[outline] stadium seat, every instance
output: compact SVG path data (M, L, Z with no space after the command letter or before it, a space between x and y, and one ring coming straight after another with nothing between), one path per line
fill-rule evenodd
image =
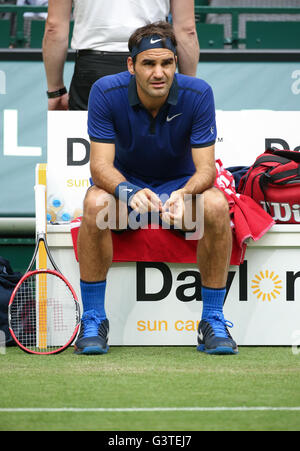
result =
M195 0L195 6L209 6L209 0ZM206 21L206 14L196 14L196 20L197 20L202 23Z
M6 19L0 19L0 48L8 48L10 44L10 27L11 25L10 20Z
M44 33L45 25L45 21L43 20L32 20L31 23L30 44L30 48L41 48L42 46L42 41Z
M248 21L246 25L246 48L251 49L300 49L300 22L252 22Z
M200 48L205 49L220 49L224 48L224 26L221 24L208 24L197 22L196 26Z
M45 22L43 21L37 20L33 20L31 23L30 45L30 48L41 48L42 46L43 34L44 36ZM72 20L70 23L69 44L69 48L71 41L72 35L74 22Z
M71 47L72 34L73 34L74 21L72 21L74 20L70 21L70 25L69 38L69 47Z

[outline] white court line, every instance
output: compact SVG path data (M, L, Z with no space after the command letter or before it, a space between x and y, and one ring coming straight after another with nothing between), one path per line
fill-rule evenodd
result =
M200 412L205 412L242 411L246 412L255 411L300 411L300 406L292 407L278 407L260 406L252 407L240 406L238 407L174 407L132 408L77 408L73 407L55 408L0 408L0 412L26 412L30 413L41 412L77 412L81 413L88 412L174 412L172 411L179 412L187 411Z

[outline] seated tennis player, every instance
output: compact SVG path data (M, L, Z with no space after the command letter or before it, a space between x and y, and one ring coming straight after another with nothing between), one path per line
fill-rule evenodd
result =
M99 79L93 86L90 94L88 112L88 132L91 143L90 166L93 184L88 190L84 202L84 212L78 240L81 292L84 312L82 317L80 334L75 344L75 352L79 354L102 354L108 352L108 338L109 324L105 310L106 277L113 259L112 230L120 228L122 205L128 214L126 226L130 227L131 214L142 216L155 212L162 223L186 232L192 232L197 229L197 221L186 221L187 215L195 218L199 196L204 200L202 218L197 220L204 222L204 234L198 241L197 256L202 284L203 311L198 330L198 350L211 354L237 354L237 347L228 330L229 323L224 319L223 308L232 244L228 204L222 192L213 186L216 175L214 148L216 137L215 110L212 89L205 81L176 73L176 41L171 25L164 22L144 26L135 31L129 39L128 71ZM105 209L109 203L114 207L117 221L109 227L102 227L99 223L99 216L104 220L110 211Z

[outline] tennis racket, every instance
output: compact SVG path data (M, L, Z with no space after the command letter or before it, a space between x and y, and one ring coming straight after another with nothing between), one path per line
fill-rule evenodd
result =
M26 352L34 354L56 354L66 349L74 340L78 331L80 319L80 306L75 291L59 270L49 250L46 237L45 185L35 185L36 232L36 244L32 259L26 272L15 288L11 296L8 308L9 329L12 336L19 347ZM38 258L38 269L33 269ZM54 269L48 269L48 260Z

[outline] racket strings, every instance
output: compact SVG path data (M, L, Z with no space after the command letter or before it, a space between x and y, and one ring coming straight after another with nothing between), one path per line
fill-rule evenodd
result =
M38 272L28 276L19 287L16 293L10 308L11 324L11 328L20 344L28 350L34 352L51 352L63 347L69 342L73 335L78 322L77 301L75 301L73 294L66 282L57 275L45 272Z

